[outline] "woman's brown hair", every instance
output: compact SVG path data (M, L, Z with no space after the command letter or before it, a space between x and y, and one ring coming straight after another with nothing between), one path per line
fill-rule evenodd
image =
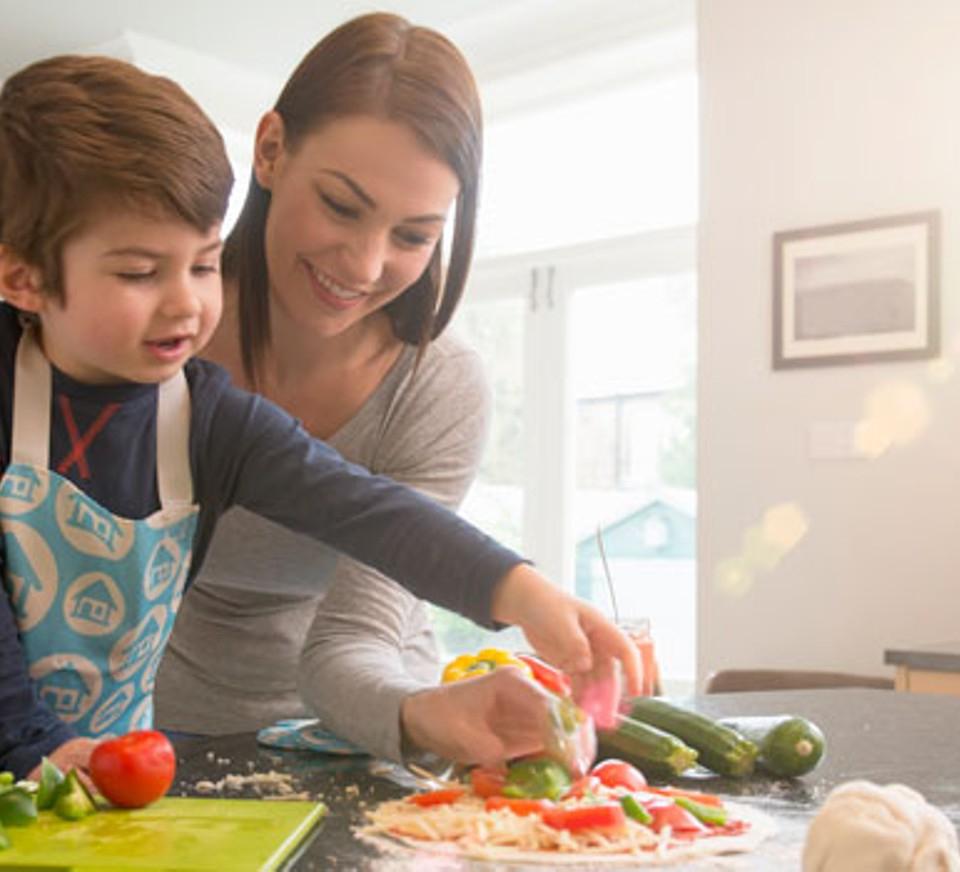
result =
M284 122L285 146L294 151L303 138L327 122L345 116L367 115L403 124L413 132L424 147L452 169L459 181L449 262L443 279L441 263L442 240L438 243L427 267L415 283L385 307L397 338L423 348L447 326L463 293L474 245L482 144L482 122L480 104L474 79L462 54L447 38L428 28L414 26L401 17L384 12L356 17L329 33L305 56L286 83L274 107ZM238 283L239 340L246 379L255 387L270 340L269 282L263 236L271 196L252 176L244 206L226 242L223 260L224 274Z

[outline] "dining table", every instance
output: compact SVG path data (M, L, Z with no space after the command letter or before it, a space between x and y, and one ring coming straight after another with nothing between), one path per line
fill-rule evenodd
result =
M803 847L809 825L829 792L841 783L861 778L882 785L897 783L911 787L944 812L954 826L960 828L960 697L901 693L888 690L833 688L821 689L699 695L671 700L711 717L790 714L808 718L820 727L826 739L826 754L817 769L803 777L786 779L759 773L743 779L726 778L696 769L670 783L712 792L767 814L777 828L754 852L670 866L671 870L746 872L756 870L800 870ZM328 812L282 867L297 872L343 870L386 872L414 872L518 870L541 872L550 866L474 860L400 848L385 850L358 835L367 811L378 802L407 795L417 783L402 766L365 755L341 756L301 750L285 750L259 745L254 733L177 740L178 772L171 795L209 795L209 784L223 783L226 773L282 773L298 792L325 803ZM263 787L233 789L220 795L256 797ZM600 867L587 861L564 869L588 870Z

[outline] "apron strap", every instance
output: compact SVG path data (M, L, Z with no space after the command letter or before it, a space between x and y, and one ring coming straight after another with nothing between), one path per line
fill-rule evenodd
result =
M16 354L15 382L14 387L11 463L31 465L46 470L49 464L50 402L52 390L51 368L36 339L35 330L32 326L24 326Z
M191 416L191 397L184 372L181 368L177 373L158 387L157 433L157 482L161 505L163 509L193 504L193 491L189 449L189 439Z
M34 326L25 326L17 349L13 409L11 463L21 463L43 469L49 468L50 413L52 390L52 369L39 344ZM172 377L158 386L157 405L157 483L161 506L165 509L194 504L189 451L191 409L189 388L182 368Z

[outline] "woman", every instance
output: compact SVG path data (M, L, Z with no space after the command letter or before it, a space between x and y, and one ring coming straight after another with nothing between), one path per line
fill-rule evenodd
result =
M225 315L207 356L226 367L236 382L278 402L350 459L418 488L452 507L460 503L476 471L488 418L488 400L478 358L444 332L463 292L473 246L481 151L481 113L475 85L463 57L444 37L392 15L374 14L352 20L327 36L305 57L257 128L253 175L244 208L224 253ZM279 718L317 712L326 726L379 755L397 758L414 747L455 759L489 761L538 749L545 697L511 670L467 685L436 688L436 656L425 607L383 576L236 509L222 521L202 575L183 604L157 683L157 724L166 729L205 734L257 729ZM448 264L441 270L442 239L451 208L454 214ZM320 572L331 579L325 599L306 593ZM259 580L268 575L287 592L262 594ZM241 642L248 657L233 654Z

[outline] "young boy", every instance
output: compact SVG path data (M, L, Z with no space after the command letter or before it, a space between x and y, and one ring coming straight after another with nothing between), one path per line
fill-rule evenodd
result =
M223 370L193 357L207 343L220 316L219 231L233 179L218 132L196 104L173 83L109 58L63 56L34 64L8 79L0 93L0 297L0 522L5 536L0 556L6 596L0 596L0 767L24 775L51 751L81 764L91 745L73 737L114 735L151 724L153 679L182 595L200 565L218 516L237 503L368 563L423 597L487 625L517 623L540 653L576 672L614 657L624 662L630 687L636 688L636 657L623 635L593 609L560 592L513 553L423 496L347 463L270 402L232 388Z

